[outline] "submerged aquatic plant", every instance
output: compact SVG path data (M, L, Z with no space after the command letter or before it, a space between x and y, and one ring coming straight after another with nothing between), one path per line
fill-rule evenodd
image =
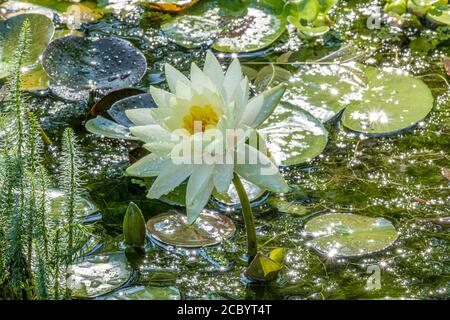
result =
M214 189L221 193L225 193L233 181L241 201L249 245L249 256L254 257L257 251L255 229L249 201L240 179L241 177L266 190L282 193L288 190L287 184L266 152L264 140L255 129L269 117L279 102L285 90L285 85L278 86L256 97L249 99L249 81L242 73L239 61L234 60L225 75L220 64L212 53L208 51L203 72L197 65L192 64L190 80L172 66L166 65L166 76L171 93L151 86L150 91L159 108L126 110L126 116L135 124L130 128L131 138L144 141L144 147L152 153L140 160L127 169L128 175L140 177L157 177L146 196L156 199L172 191L187 179L186 204L189 225L194 223L209 200ZM95 133L92 129L92 123L88 122L86 127Z

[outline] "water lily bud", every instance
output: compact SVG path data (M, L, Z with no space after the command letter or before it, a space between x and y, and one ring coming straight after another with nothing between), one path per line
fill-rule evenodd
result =
M129 206L126 212L123 223L123 229L125 244L132 246L139 247L143 247L145 242L145 235L146 231L145 222L142 212L137 205L132 202L130 202Z

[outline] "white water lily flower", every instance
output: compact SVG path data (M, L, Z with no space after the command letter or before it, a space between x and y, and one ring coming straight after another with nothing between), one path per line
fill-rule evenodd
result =
M143 158L127 169L127 173L132 176L156 178L148 193L148 198L158 198L172 191L179 185L188 179L186 199L188 222L193 223L208 202L215 187L222 194L227 191L235 173L264 189L275 192L286 192L289 188L274 163L261 151L249 144L242 143L243 147L229 147L232 143L226 133L231 130L241 130L247 133L237 138L236 145L249 139L251 130L256 128L266 120L278 104L285 90L284 84L249 100L249 83L247 78L243 76L239 60L234 60L225 75L220 64L212 53L208 51L203 72L196 64L192 64L190 80L170 65L165 66L166 77L171 93L151 86L150 92L159 108L126 110L126 115L136 125L130 128L131 135L145 142L144 147L152 153ZM236 157L244 161L236 162Z

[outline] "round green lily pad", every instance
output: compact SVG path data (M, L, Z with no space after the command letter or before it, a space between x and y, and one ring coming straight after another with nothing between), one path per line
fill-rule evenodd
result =
M280 212L291 214L297 216L304 216L311 212L310 211L308 205L309 199L307 195L296 185L290 185L290 192L285 194L271 194L268 199L268 203L275 208Z
M47 196L50 201L51 209L51 213L55 215L60 215L63 210L64 202L68 199L64 192L58 189L51 189L47 192ZM98 212L98 208L90 201L84 198L81 198L77 201L75 210L79 217L85 217L97 212Z
M301 68L291 79L288 87L282 100L299 107L307 111L321 121L326 122L333 119L348 105L354 100L358 98L363 88L363 81L353 72L351 68L338 65L320 65L318 66L306 66Z
M79 262L71 266L69 270L68 286L71 290L73 296L77 298L91 298L103 295L117 289L127 283L133 273L128 264L126 257L123 253L109 253L90 256L85 257Z
M243 9L238 10L231 4L216 0L203 2L187 12L162 25L162 29L170 40L181 46L189 48L212 44L212 48L218 51L233 53L240 53L257 51L268 47L280 37L284 33L286 25L286 20L271 7L257 1L252 1L246 4Z
M40 57L52 38L55 30L52 20L46 16L41 14L30 13L28 14L22 14L14 16L4 21L0 20L0 78L8 76L11 69L10 64L14 62L14 54L19 43L19 39L23 23L27 20L29 21L31 26L30 31L30 44L24 59L23 66L26 67L37 65Z
M135 109L152 108L157 107L151 95L151 94L144 93L125 98L119 101L114 103L107 111L110 117L120 124L129 127L135 125L128 118L125 113L125 111L131 109Z
M231 184L226 194L218 193L215 189L213 192L213 196L219 205L226 208L233 207L241 208L240 201L239 197L235 188L233 184ZM250 202L252 206L257 206L266 199L268 195L267 191L262 189L256 185L242 178L242 183L245 189Z
M328 135L327 131L321 122L309 113L295 106L285 103L283 103L278 106L270 117L260 126L259 133L267 142L268 150L272 158L281 166L288 166L297 165L309 161L322 153L326 146L328 141Z
M134 286L136 287L131 287L120 290L106 297L106 300L180 300L181 298L180 291L175 287L144 286Z
M79 90L111 90L119 88L127 87L141 80L147 68L147 64L144 55L129 42L119 38L109 37L96 40L78 36L68 36L54 40L50 43L43 55L42 62L44 69L50 77L57 85Z
M345 127L351 130L368 134L376 135L394 133L413 126L418 122L424 119L433 108L434 98L428 86L422 81L408 75L397 69L381 71L369 78L368 83L368 87L363 94L360 100L353 103L344 111L342 118L342 122Z
M217 51L233 53L234 52L251 52L263 49L269 46L279 38L285 31L286 25L285 20L267 8L263 7L249 7L245 17L233 18L228 21L225 20L226 27L219 35L212 47Z
M309 244L319 252L330 257L349 257L366 255L383 250L390 246L397 240L398 234L391 222L383 218L374 218L347 213L339 213L335 214L327 214L316 217L307 222L305 226L305 232L313 237Z
M172 211L167 213L156 216L150 219L147 223L147 228L152 238L164 244L179 247L192 248L196 248L214 245L218 244L225 239L229 239L235 234L236 230L235 226L231 219L225 215L216 213L211 211L203 211L195 223L191 225L187 225L187 215Z
M188 49L193 48L200 47L203 45L211 45L220 32L219 21L219 17L215 11L205 13L206 17L193 15L185 15L178 17L171 21L162 25L161 28L169 39L179 45Z
M427 17L426 15L427 19L435 23L443 25L450 25L450 6L442 6L444 7L439 7L428 12Z

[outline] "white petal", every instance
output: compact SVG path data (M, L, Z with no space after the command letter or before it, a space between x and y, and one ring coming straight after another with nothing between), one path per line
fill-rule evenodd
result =
M157 199L166 194L174 190L178 186L186 180L191 174L193 169L192 165L177 165L170 163L160 174L154 182L147 195L147 197L153 199Z
M253 147L246 145L243 149L238 151L238 164L235 165L235 172L236 172L245 179L255 184L263 189L279 193L285 193L289 191L289 187L279 172L277 168L270 159ZM245 158L245 161L241 162L239 160Z
M169 165L171 161L165 158L161 157L156 154L152 153L152 154L146 156L138 161L128 168L126 169L126 173L131 176L144 177L153 177L159 175L163 169Z
M194 63L192 63L191 66L191 79L192 85L197 92L203 92L203 88L208 88L213 91L217 91L217 90L209 77Z
M246 107L245 107L241 117L240 124L241 125L246 125L252 127L251 124L254 123L263 106L264 102L264 97L260 95L250 100Z
M175 143L167 142L150 142L152 143L147 143L143 145L143 149L144 148L153 153L160 156L164 156L167 157L175 146Z
M172 93L173 93L177 94L177 90L176 92L178 82L181 82L189 86L190 86L190 82L188 78L185 76L179 71L170 65L166 63L165 68L166 79Z
M224 164L222 165L216 165L215 173L213 179L214 177L214 183L215 187L219 193L226 193L232 181L233 175L234 165L232 164Z
M136 126L140 126L152 124L156 124L150 112L150 108L142 108L140 109L131 109L125 110L125 113L129 120L133 122Z
M150 86L150 92L152 96L153 99L159 108L167 108L171 106L171 100L177 97L173 94L164 90L157 88L153 86Z
M254 117L248 117L243 123L253 128L257 128L259 126L272 114L274 110L278 105L286 89L286 84L282 84L278 86L263 93L264 101L259 110L254 109ZM249 103L252 103L253 98ZM257 97L253 99L257 99Z
M189 180L187 185L186 200L187 205L193 202L198 196L202 191L202 190L210 179L214 171L214 165L195 165L191 176Z
M191 224L195 222L199 215L207 204L211 196L214 186L212 176L212 172L210 172L209 176L205 174L200 172L195 178L193 174L188 182L187 193L187 199L186 206L188 219L188 223ZM188 201L189 198L192 201Z
M225 94L228 100L228 102L232 100L233 100L233 96L234 92L235 91L237 86L239 86L243 77L241 68L239 60L235 59L230 66L225 76L223 84Z
M192 98L193 92L192 94L192 89L191 85L186 84L183 82L177 82L176 87L176 92L177 98L188 100L191 100Z
M155 124L153 125L148 125L142 126L130 127L130 132L136 137L147 143L152 142L171 142L171 133L159 125Z
M224 80L224 75L223 70L219 62L211 51L208 51L206 57L204 68L204 71L209 78L211 79L218 89L222 87Z

